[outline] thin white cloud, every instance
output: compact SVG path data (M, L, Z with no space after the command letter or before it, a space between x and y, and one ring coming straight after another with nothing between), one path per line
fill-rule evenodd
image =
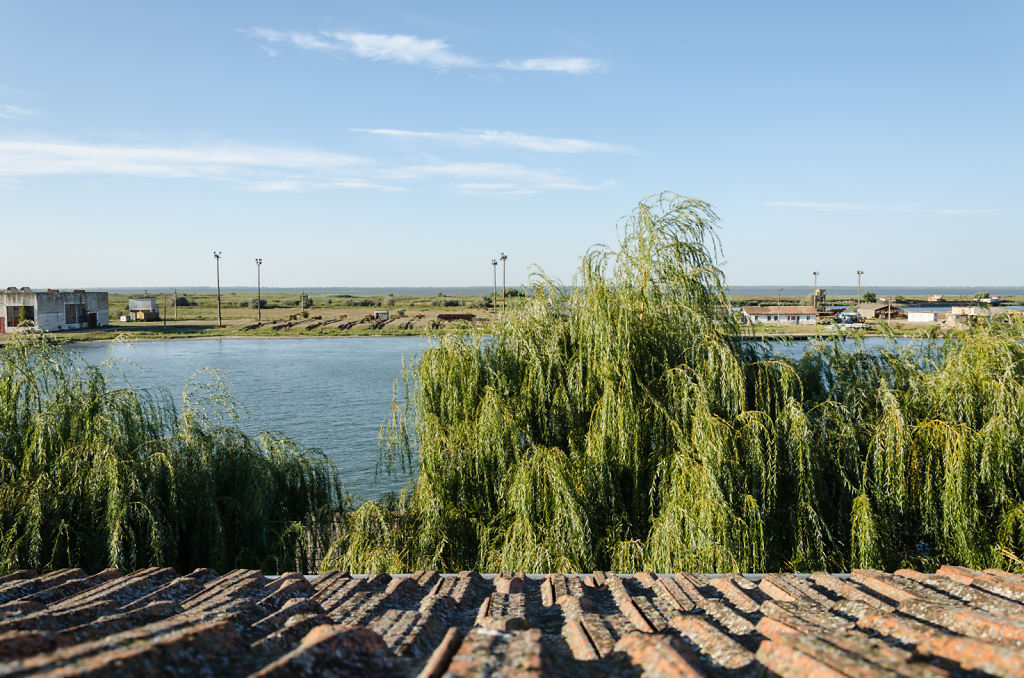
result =
M376 61L388 61L410 65L423 65L439 68L489 68L524 71L541 71L574 74L583 74L602 68L602 62L584 57L567 57L533 58L518 60L507 59L497 63L488 63L476 58L455 52L445 40L401 34L385 34L339 31L322 31L315 33L296 31L284 31L268 28L255 27L239 30L244 34L270 43L287 44L300 49L330 53L341 53Z
M34 111L14 105L4 104L0 104L0 119L10 119L22 117L26 117L34 115Z
M458 132L431 132L391 129L376 129L354 128L350 131L390 137L431 140L458 144L464 146L475 146L494 145L550 153L567 153L608 152L617 153L636 152L630 147L580 139L537 136L506 131L484 130L465 130Z
M61 175L108 175L165 179L201 179L229 182L246 189L269 192L345 189L404 191L408 184L435 179L452 179L458 191L496 191L535 192L545 190L595 190L602 187L587 185L557 170L542 169L515 164L488 162L455 162L388 166L352 155L311 149L233 144L218 144L180 147L111 145L48 141L0 140L0 183L22 178Z
M509 70L557 72L572 74L583 74L597 70L603 66L602 62L594 59L582 57L553 57L551 58L534 58L517 61L507 60L500 62L497 67Z
M302 170L321 173L347 169L364 161L360 158L337 153L295 148L233 145L178 147L105 145L78 143L0 140L0 175L14 176L68 174L112 174L174 178L201 177L231 177L240 172L248 173L269 170Z
M834 202L782 201L770 201L765 206L786 208L805 209L824 212L866 212L889 213L909 213L930 214L943 216L958 215L975 215L997 213L1003 210L991 208L942 208L926 207L918 205L884 205L860 203Z

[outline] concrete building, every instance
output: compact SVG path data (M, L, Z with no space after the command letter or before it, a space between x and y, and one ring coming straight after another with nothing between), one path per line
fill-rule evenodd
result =
M932 323L937 322L938 317L938 313L933 311L923 311L907 310L907 321L913 323Z
M31 321L37 327L45 331L54 331L91 328L109 325L108 308L108 294L104 292L86 292L82 290L67 292L52 289L45 292L34 292L29 288L8 287L6 291L0 292L0 333L14 331L22 322Z
M128 302L129 308L129 318L134 321L148 321L159 320L159 312L156 297L145 296L143 297L131 297Z
M801 325L812 325L816 324L818 316L816 309L812 306L743 306L742 311L743 323L758 324L778 324Z

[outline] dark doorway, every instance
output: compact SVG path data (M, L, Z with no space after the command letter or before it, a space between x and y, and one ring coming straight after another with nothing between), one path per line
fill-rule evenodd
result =
M88 313L87 319L88 327L91 328L97 328L97 313Z

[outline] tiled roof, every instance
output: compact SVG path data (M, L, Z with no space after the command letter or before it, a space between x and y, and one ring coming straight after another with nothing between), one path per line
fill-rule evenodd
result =
M518 676L547 675L752 676L761 675L946 676L975 671L1000 676L1024 674L1024 577L996 570L976 571L947 565L937 572L855 570L848 576L771 574L762 577L635 574L550 575L539 577L508 573L488 578L477 573L352 576L334 571L312 579L294 573L271 579L257 571L237 570L222 576L205 569L181 577L169 569L144 569L127 576L111 569L90 576L77 569L40 575L22 571L0 578L0 675L327 676Z
M748 315L816 315L817 312L814 306L744 306L741 311Z

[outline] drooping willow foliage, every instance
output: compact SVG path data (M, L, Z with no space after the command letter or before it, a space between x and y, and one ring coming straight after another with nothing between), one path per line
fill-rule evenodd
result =
M210 381L191 383L180 410L167 399L125 387L102 367L87 364L72 352L35 337L17 337L0 349L0 572L24 568L43 570L72 566L92 571L114 566L126 570L165 564L185 573L197 567L211 567L223 572L236 567L260 568L267 572L314 570L334 538L335 520L348 506L335 470L326 458L276 434L249 437L223 418L226 393Z
M466 328L443 333L398 380L405 392L384 435L382 461L395 472L411 472L411 488L396 507L364 503L324 564L358 571L417 568L544 571L635 570L744 571L924 567L946 562L1017 569L1024 548L1024 326L1004 315L984 326L919 341L911 348L866 349L859 341L820 340L794 362L755 342L741 340L725 294L714 212L703 202L664 193L646 200L621 225L618 247L595 246L583 257L577 278L566 288L538 273L530 297L483 334Z

